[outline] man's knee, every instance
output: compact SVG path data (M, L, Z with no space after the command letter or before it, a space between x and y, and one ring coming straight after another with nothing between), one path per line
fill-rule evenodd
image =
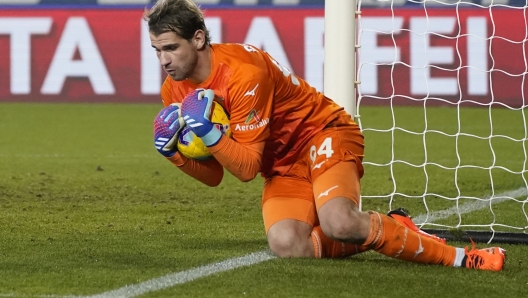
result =
M319 216L321 227L325 235L335 240L345 242L357 244L362 244L368 236L370 225L370 217L368 213L359 211L359 209L355 207L354 203L345 198L336 198L321 206Z
M275 255L282 258L301 257L310 257L314 255L313 250L313 245L311 242L311 226L305 223L297 222L296 224L292 219L291 222L280 222L271 227L267 236L270 249Z
M268 236L268 240L269 246L271 250L276 256L281 257L300 257L296 255L295 248L296 243L295 239L298 238L293 233L286 231L282 233L274 233Z

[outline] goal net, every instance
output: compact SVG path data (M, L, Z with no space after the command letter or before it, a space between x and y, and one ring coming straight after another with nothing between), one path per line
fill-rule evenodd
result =
M527 119L528 89L528 20L527 3L523 1L432 1L357 1L357 62L357 91L356 118L365 136L365 175L362 181L362 208L383 212L400 207L408 208L416 224L426 230L451 239L467 240L468 236L477 241L491 242L528 243Z

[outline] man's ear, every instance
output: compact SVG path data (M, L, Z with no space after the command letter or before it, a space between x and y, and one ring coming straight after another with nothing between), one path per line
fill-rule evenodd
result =
M203 30L197 30L194 35L192 41L195 46L198 50L202 50L204 48L205 44L205 34Z

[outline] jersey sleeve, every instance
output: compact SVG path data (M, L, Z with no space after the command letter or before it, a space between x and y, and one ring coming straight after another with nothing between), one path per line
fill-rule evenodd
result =
M213 187L219 185L223 178L224 174L222 166L214 159L207 160L203 161L199 161L187 158L180 154L177 153L171 157L167 158L170 162L176 166L185 173L190 176L206 185Z
M232 138L240 144L253 144L266 141L270 133L269 128L270 116L272 112L274 86L266 71L257 67L257 66L245 64L240 67L234 74L231 80L229 89L230 107L230 122L232 133Z

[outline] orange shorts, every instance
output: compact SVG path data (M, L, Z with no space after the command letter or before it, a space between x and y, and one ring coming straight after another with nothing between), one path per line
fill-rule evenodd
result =
M265 180L262 199L262 209L265 228L267 233L272 225L283 219L295 219L309 224L313 226L318 225L317 210L330 199L337 197L346 197L360 205L360 179L363 174L362 160L364 151L363 138L357 127L347 126L345 127L335 127L327 128L317 134L306 146L300 154L298 159L284 176L275 176Z

